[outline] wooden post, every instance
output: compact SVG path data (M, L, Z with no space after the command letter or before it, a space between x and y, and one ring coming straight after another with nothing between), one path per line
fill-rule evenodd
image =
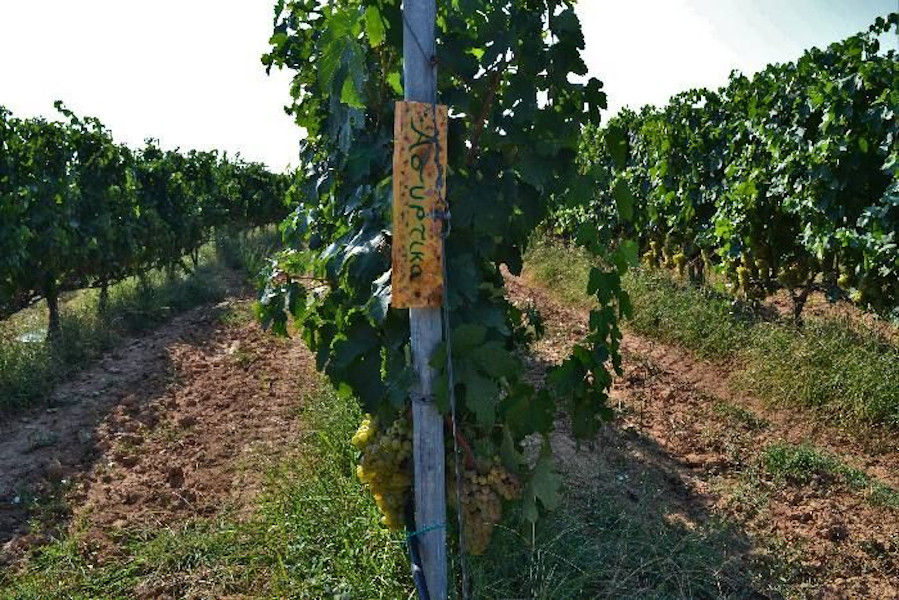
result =
M440 308L410 308L411 343L414 367L418 377L418 384L412 395L413 439L416 528L427 531L418 536L422 567L431 600L445 600L447 596L446 507L443 420L433 401L433 380L436 372L429 366L430 357L442 339ZM432 60L435 55L435 27L436 11L435 0L403 0L404 24L404 87L406 100L432 103L436 102L436 80Z

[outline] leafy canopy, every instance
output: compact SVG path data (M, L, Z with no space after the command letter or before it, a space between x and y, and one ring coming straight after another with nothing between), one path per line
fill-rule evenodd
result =
M607 364L620 365L618 317L628 309L616 266L595 274L593 291L602 304L590 320L594 331L550 378L552 388L537 391L523 381L519 351L528 336L526 310L505 300L501 264L517 275L528 238L556 203L588 196L595 181L593 173L581 171L575 159L583 126L597 123L606 98L597 79L574 83L587 72L581 56L585 41L571 2L542 0L454 0L438 2L437 41L438 102L449 106L448 201L452 214L452 229L446 245L448 272L447 295L452 331L456 389L463 430L480 456L502 455L508 467L523 469L518 443L528 434L550 432L558 401L570 413L578 435L592 436L600 422L610 381ZM262 59L268 67L293 70L291 113L309 134L301 145L302 168L289 192L299 208L282 224L288 248L273 261L269 282L261 296L260 313L265 325L285 333L289 313L324 371L340 391L357 396L368 412L388 414L404 410L411 379L408 312L389 308L390 231L393 110L402 93L402 14L397 0L350 1L282 0L276 3L271 49ZM532 483L533 498L551 504L553 479L540 461ZM448 389L443 375L436 400L446 409ZM441 347L431 364L442 370L447 349Z

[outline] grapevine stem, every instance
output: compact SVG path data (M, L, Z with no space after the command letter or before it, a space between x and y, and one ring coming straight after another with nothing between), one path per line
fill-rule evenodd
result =
M467 469L471 470L475 468L476 464L472 450L462 430L457 427L455 431L455 438L459 446L461 447L465 454L465 465ZM452 430L452 421L450 416L446 416L445 419L447 426Z

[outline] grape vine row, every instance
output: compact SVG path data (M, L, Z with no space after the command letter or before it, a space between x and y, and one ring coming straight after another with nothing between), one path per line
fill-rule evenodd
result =
M50 334L58 327L57 298L62 291L90 287L105 289L112 283L152 268L175 268L187 255L196 260L196 251L209 237L212 229L226 227L245 228L279 221L289 211L283 200L288 178L270 171L263 165L211 152L164 150L152 139L138 151L114 142L111 134L97 118L79 117L59 103L60 121L50 121L40 118L17 118L0 106L0 319L45 298L51 309Z
M847 297L861 306L895 318L899 317L899 61L895 51L881 52L880 36L897 33L899 13L878 19L869 29L822 49L811 49L795 62L772 65L750 78L735 72L720 90L697 89L678 94L665 106L623 111L602 128L593 127L584 137L581 149L582 167L594 173L600 183L588 201L559 206L554 219L557 231L589 243L617 244L621 239L636 242L646 264L667 267L701 280L712 268L724 274L737 294L758 300L784 287L790 292L797 321L811 289L821 288L832 298Z

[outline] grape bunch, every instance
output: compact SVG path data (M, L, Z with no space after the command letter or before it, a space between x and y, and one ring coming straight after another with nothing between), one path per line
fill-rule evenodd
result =
M396 420L385 429L381 428L376 418L367 414L350 442L362 452L361 460L356 469L356 474L360 481L368 486L382 515L381 524L392 530L401 530L404 525L404 508L409 496L411 485L411 460L412 448L411 429L406 419L402 418Z
M521 494L521 486L516 477L494 460L485 467L478 469L463 469L461 501L462 505L465 550L473 555L481 555L489 545L495 524L499 521L502 515L502 501L516 499ZM450 504L455 507L457 503L456 478L450 468L449 473L448 491Z

